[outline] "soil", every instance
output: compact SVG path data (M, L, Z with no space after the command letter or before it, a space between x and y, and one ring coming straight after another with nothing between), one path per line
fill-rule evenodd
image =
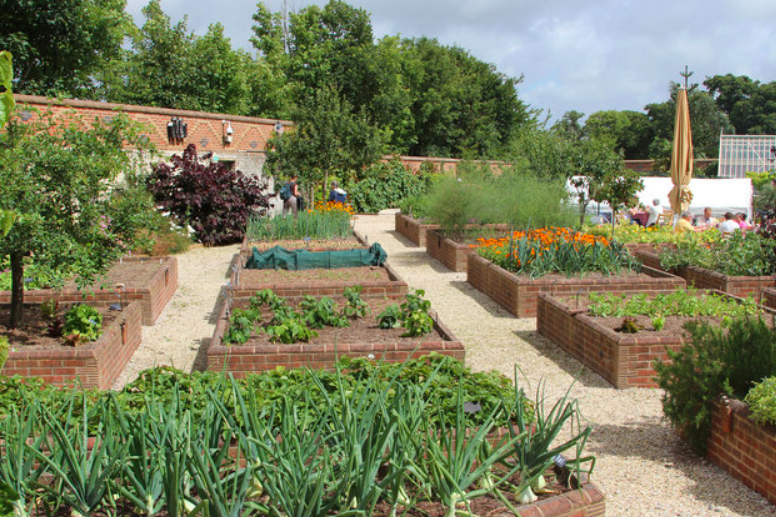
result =
M10 306L5 305L0 307L0 336L8 337L11 347L18 349L23 347L24 351L55 350L65 347L72 348L62 337L51 337L48 332L48 321L43 318L40 311L40 305L24 305L24 324L19 328L11 330L6 326L10 316ZM103 316L102 328L104 329L115 321L121 314L117 311L111 311L106 307L95 307ZM58 315L62 317L72 305L60 304ZM87 350L94 346L96 341L79 345L78 349Z
M239 285L259 285L279 283L291 285L308 285L312 282L353 282L358 283L391 281L388 272L384 267L375 266L357 267L331 269L285 270L265 270L243 269L240 275Z
M309 344L354 343L409 343L418 344L423 342L443 340L441 335L435 330L428 334L418 337L401 337L407 331L403 328L391 329L380 329L377 324L377 317L385 308L392 304L400 304L404 299L384 299L364 299L369 305L371 312L364 317L350 321L350 326L343 328L325 327L321 329L315 329L319 336L310 339ZM269 337L266 333L259 333L252 336L243 346L271 344ZM263 324L266 325L272 317L272 313L266 309L263 315ZM344 301L339 301L336 306L339 312L344 305ZM243 302L236 305L236 307L243 308L247 307L248 302ZM229 346L242 346L233 344Z
M568 276L556 273L549 274L536 278L536 280L546 280L555 281L573 279L596 280L601 280L610 279L614 277L619 279L626 278L635 278L639 277L648 278L652 278L645 274L623 268L615 275L608 275L598 272L590 272L583 275L576 275ZM517 275L521 279L530 279L530 275Z
M353 236L347 238L325 239L314 239L307 242L304 239L274 240L270 242L264 241L254 241L248 242L247 248L251 250L255 247L262 251L267 250L275 246L279 246L290 250L303 249L308 249L312 251L337 250L349 250L355 248L363 248L364 246Z
M704 321L716 325L721 324L722 318L714 317L693 317L671 316L665 317L665 325L660 331L656 331L651 322L651 318L647 316L635 316L635 322L643 328L639 332L631 334L623 332L617 332L623 336L633 335L648 338L663 338L676 337L680 336L685 338L689 337L689 332L684 329L684 325L690 321ZM607 317L605 318L595 318L595 321L613 330L621 326L623 322L624 317Z
M113 289L116 284L124 284L125 288L139 288L147 286L162 265L159 258L140 261L122 261L113 265L105 274L97 277L96 281L92 284L91 289L98 290L103 286L107 289ZM75 281L71 280L65 284L65 287L76 287Z

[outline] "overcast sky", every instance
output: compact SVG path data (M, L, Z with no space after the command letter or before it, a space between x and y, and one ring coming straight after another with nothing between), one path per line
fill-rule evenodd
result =
M573 109L589 115L597 110L618 109L642 110L647 103L666 101L669 82L681 80L679 73L687 64L695 73L690 81L701 83L706 76L731 73L767 82L776 80L776 0L389 0L350 0L350 4L368 10L376 37L399 34L405 37L430 36L447 45L456 45L466 49L477 58L495 65L499 71L513 77L525 76L518 89L520 98L535 108L550 110L554 119ZM221 22L233 45L249 49L255 2L243 0L162 0L162 9L176 21L188 13L188 28L202 35L210 23ZM128 10L142 24L141 9L148 0L128 0ZM296 10L312 3L323 4L327 2L295 0ZM283 0L266 0L272 11L279 10Z

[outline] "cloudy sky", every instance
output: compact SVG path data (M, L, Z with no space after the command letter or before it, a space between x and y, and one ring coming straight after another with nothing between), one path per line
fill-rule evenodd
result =
M708 75L731 73L767 82L776 81L776 0L348 0L350 4L368 10L376 37L399 34L406 37L432 36L444 44L461 46L481 60L495 64L498 70L513 77L525 76L518 95L533 107L551 111L553 119L572 109L588 114L605 109L642 109L647 103L666 101L669 81L680 81L679 73L687 64L695 73L691 80L700 83ZM189 29L203 35L210 23L221 22L234 45L248 49L255 2L243 0L162 0L162 8L176 21L187 13ZM148 0L128 0L128 11L142 24L141 8ZM288 0L297 10L306 5L325 1ZM280 10L283 0L264 0L273 11Z

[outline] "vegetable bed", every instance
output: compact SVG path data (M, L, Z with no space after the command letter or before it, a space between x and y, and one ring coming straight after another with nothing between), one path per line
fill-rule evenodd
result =
M733 318L763 310L752 301L740 299L719 292L711 293L678 290L671 293L627 294L615 295L611 293L575 296L570 293L560 296L543 293L539 294L537 327L539 334L549 339L618 388L645 387L656 387L654 363L655 359L667 360L666 348L677 351L687 341L683 326L689 321L703 320L724 325Z
M45 323L31 317L30 328L23 333L19 330L10 332L0 325L0 334L7 335L11 344L8 358L0 373L7 376L39 377L46 383L62 386L78 383L85 387L92 388L109 389L121 373L142 339L141 305L137 302L132 302L119 313L108 313L111 317L104 321L99 338L95 341L83 344L77 347L63 345L62 337L55 340L42 336L46 328ZM42 337L31 342L29 332L36 332ZM38 307L30 307L27 311L30 316ZM101 308L102 313L107 313L107 309ZM33 342L40 344L27 344Z
M25 290L25 303L41 303L51 298L67 304L81 302L103 307L121 302L126 303L137 300L141 306L143 325L150 325L154 324L177 289L178 285L178 263L176 257L125 257L117 263L100 279L95 284L84 289L78 289L73 282L67 283L63 289L57 290L44 288ZM0 291L0 304L9 304L11 300L11 291Z
M434 352L464 360L465 353L463 346L430 309L430 302L422 299L422 291L404 298L361 298L359 288L345 289L342 304L328 297L284 298L269 290L258 292L249 300L242 299L226 304L219 318L208 352L208 369L216 371L224 369L239 376L249 372L273 369L278 366L292 367L332 368L338 357L365 357L393 362L401 362L413 356Z

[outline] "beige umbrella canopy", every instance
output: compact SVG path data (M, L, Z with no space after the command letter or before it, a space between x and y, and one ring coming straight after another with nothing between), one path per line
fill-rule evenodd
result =
M693 195L689 188L689 184L693 173L693 146L687 92L686 88L680 88L677 93L677 105L673 144L670 170L672 179L673 187L668 196L671 207L676 214L680 214L689 208Z

